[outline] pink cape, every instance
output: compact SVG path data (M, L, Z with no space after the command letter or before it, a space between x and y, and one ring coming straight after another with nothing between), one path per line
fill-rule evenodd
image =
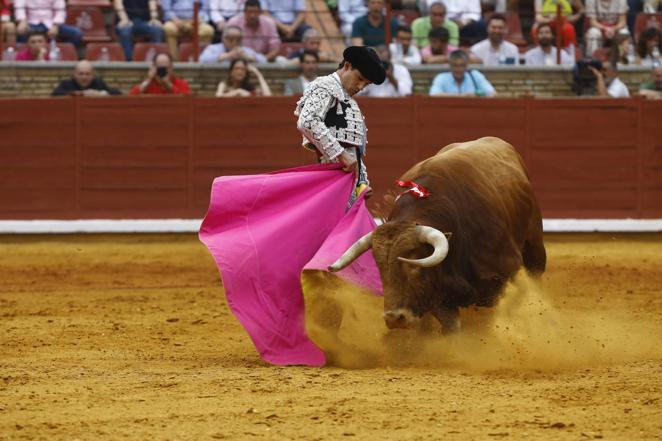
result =
M347 212L347 202L353 189L353 176L342 171L339 164L318 164L261 175L216 177L212 187L210 206L199 232L200 240L208 247L219 268L230 308L247 331L263 359L276 365L325 365L325 355L307 336L305 330L303 295L301 285L301 274L304 269L324 270L359 238L376 227L362 195ZM371 253L368 252L337 274L344 279L380 294L382 289L379 273Z

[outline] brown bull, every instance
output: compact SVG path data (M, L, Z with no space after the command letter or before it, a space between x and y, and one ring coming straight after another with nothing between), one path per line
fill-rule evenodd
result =
M421 199L410 193L405 193L397 200L386 222L354 244L329 269L334 272L342 269L371 247L384 285L384 319L389 328L411 327L425 313L431 313L441 322L444 333L459 329L459 307L474 306L493 306L506 283L523 265L532 275L540 275L545 270L546 254L543 242L541 214L521 158L511 145L498 138L488 137L473 141L448 145L434 156L415 165L401 177L401 181L412 181L429 191L429 197Z

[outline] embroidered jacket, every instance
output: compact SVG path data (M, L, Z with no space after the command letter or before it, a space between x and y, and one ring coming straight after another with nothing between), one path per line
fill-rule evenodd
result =
M344 151L356 159L356 146L360 151L362 156L366 155L367 131L362 113L356 101L349 96L342 86L337 72L327 76L317 78L307 86L301 98L298 102L294 114L298 117L297 128L303 135L303 146L321 153L321 162L338 162L338 156ZM367 172L363 161L361 161L361 168L358 182L368 184Z

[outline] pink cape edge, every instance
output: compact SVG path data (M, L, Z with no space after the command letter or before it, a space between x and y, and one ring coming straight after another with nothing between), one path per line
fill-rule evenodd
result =
M257 175L216 177L212 186L209 209L200 228L199 237L211 253L220 272L229 306L248 333L262 358L271 364L321 366L326 363L325 354L306 336L301 275L303 270L324 270L359 238L377 227L365 203L364 194L360 195L348 211L347 202L353 190L354 176L342 171L340 164L317 164ZM346 268L336 274L345 280L380 295L382 291L381 279L371 252L367 252Z

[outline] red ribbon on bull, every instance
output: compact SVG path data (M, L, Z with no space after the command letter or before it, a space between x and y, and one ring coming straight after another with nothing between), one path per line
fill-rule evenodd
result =
M395 180L396 184L401 187L408 189L401 193L398 198L408 193L420 199L428 198L429 194L428 190L416 183L412 181L407 181Z

